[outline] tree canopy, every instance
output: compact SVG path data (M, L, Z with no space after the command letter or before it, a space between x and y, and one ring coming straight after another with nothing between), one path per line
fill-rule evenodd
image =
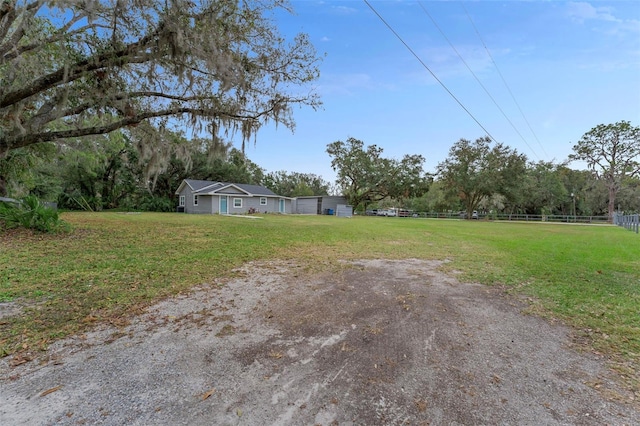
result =
M452 146L449 152L449 157L438 165L438 174L446 190L458 195L469 217L471 217L471 212L477 208L483 200L496 194L500 194L508 197L519 191L526 168L526 156L518 153L499 143L491 147L492 141L489 137L477 138L474 142L462 138Z
M320 105L319 98L307 85L317 79L319 58L305 33L287 42L268 15L278 8L289 9L287 1L185 0L158 1L154 0L5 0L0 3L0 156L11 150L43 142L107 133L126 126L132 131L142 122L151 124L139 137L163 141L147 130L188 126L197 132L240 132L245 142L263 123L274 122L293 129L292 105L305 105L315 108Z
M294 172L289 173L285 171L279 171L266 174L263 180L263 185L277 194L288 197L294 197L320 195L328 195L330 190L331 184L323 180L321 176L313 174Z
M593 128L582 136L581 140L573 146L574 153L568 158L572 160L585 161L592 172L606 183L609 192L608 209L609 218L614 216L616 197L625 179L632 178L640 176L640 127L635 127L625 120L612 124L601 124Z
M420 155L406 155L400 160L390 159L382 157L383 149L375 145L370 145L365 150L363 142L354 138L348 138L346 142L337 141L328 145L327 152L332 158L331 166L337 173L337 182L342 187L343 193L355 209L362 204L366 205L370 203L380 201L388 197L396 199L418 197L428 190L429 181L423 170L424 157Z

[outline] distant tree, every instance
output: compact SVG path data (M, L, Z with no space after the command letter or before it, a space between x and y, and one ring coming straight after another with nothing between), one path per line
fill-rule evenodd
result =
M640 127L634 127L627 121L621 121L613 124L600 124L584 134L579 142L573 146L574 153L568 157L573 161L585 161L589 169L600 179L606 183L608 190L608 215L611 220L615 210L616 197L625 179L640 176Z
M263 123L274 122L293 129L292 106L297 105L320 106L318 95L304 86L318 78L318 57L306 34L299 34L289 43L281 36L269 15L276 9L289 10L288 5L281 0L251 1L224 0L212 1L174 0L170 1L143 0L5 0L0 3L0 157L9 151L44 142L108 133L121 128L134 129L146 121L151 129L162 130L174 126L189 127L196 131L206 130L212 133L239 131L245 142ZM143 142L171 142L164 138L148 137Z
M491 138L486 137L477 139L473 142L462 138L451 147L448 158L437 165L438 175L446 190L458 196L464 206L469 219L473 210L477 209L482 200L496 194L508 195L516 192L521 187L526 165L526 157L499 143L491 147Z
M564 163L557 166L556 172L565 189L563 213L573 214L573 204L575 201L575 213L578 215L602 215L606 214L607 206L607 192L602 181L597 180L593 174L587 170L575 170L570 168Z
M261 184L264 179L264 170L255 163L250 160L242 151L236 148L230 148L228 152L224 155L219 154L213 157L209 156L204 163L200 162L198 166L194 165L194 169L188 176L192 178L224 182L228 182L252 184Z
M640 178L628 178L625 182L617 197L619 205L621 205L622 209L626 212L640 213Z
M25 147L20 149L13 150L4 156L0 156L0 196L23 197L35 186L38 177L35 169L41 165L55 158L56 148L51 142L34 146Z
M331 186L329 182L323 180L321 177L314 174L308 174L295 172L289 173L285 171L267 173L264 178L263 185L279 195L290 197L308 196L317 195L328 195Z
M420 155L405 155L401 161L382 157L383 149L374 145L369 145L365 150L363 142L354 138L348 138L346 142L337 141L328 145L327 152L332 158L331 166L333 170L337 172L337 182L341 187L343 193L356 210L361 204L365 209L368 204L380 201L386 198L398 199L417 197L425 193L428 189L429 179L424 173L422 167L425 158Z
M549 215L547 214L568 213L562 210L564 204L569 200L571 191L568 191L563 182L562 176L559 172L559 165L552 162L539 161L539 162L532 164L527 168L524 189L521 194L523 201L522 206L525 213Z
M100 210L117 208L124 199L134 193L138 185L143 186L137 161L137 153L132 142L121 132L117 131L106 135L97 135L74 139L68 139L58 145L58 157L54 164L60 185L60 193L57 198L61 207L73 209L81 209ZM38 170L41 173L52 170L47 166Z
M436 180L430 184L428 192L425 193L419 197L412 198L405 203L405 206L409 209L420 212L441 212L449 210L459 210L460 200L456 197L451 197L449 193L443 189L443 185L441 181Z
M162 146L170 151L159 155L170 155L170 160L161 167L156 163L147 161L149 156L157 153L140 150L128 136L129 132L115 131L105 135L87 136L58 142L55 158L47 162L42 161L30 170L35 176L30 187L32 193L50 200L57 199L60 206L65 208L98 210L123 208L137 210L174 211L176 202L175 191L184 178L246 183L260 183L265 171L247 158L244 153L218 138L209 139L197 138L188 139L180 133L164 132L171 144ZM38 144L10 152L6 159L11 159L24 150L29 150L54 144ZM157 165L150 170L151 163Z

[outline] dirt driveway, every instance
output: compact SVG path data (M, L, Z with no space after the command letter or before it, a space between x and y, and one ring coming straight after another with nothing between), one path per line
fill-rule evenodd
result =
M439 262L415 260L391 261L358 261L331 273L307 275L298 264L249 264L234 278L161 303L123 329L107 328L54 345L47 361L12 368L0 360L0 424L216 425L516 425L625 425L640 424L640 412L630 402L633 396L617 387L602 358L570 349L570 329L521 313L524 305L496 288L464 283L438 272Z

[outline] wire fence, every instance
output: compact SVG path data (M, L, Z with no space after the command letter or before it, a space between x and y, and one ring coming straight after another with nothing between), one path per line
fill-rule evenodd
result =
M613 219L613 223L617 225L625 228L629 230L633 231L638 234L640 227L640 214L625 215L614 213Z
M520 214L474 213L470 219L484 220L511 221L544 222L584 223L602 223L604 224L609 222L608 216L589 216L567 215L546 215ZM451 219L467 219L467 214L456 212L411 212L410 217Z

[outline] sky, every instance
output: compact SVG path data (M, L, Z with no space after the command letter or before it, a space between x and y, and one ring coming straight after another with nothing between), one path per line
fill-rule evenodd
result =
M326 150L327 144L352 138L383 148L383 157L400 159L405 155L421 154L425 158L424 171L432 174L439 163L445 160L452 145L461 138L472 140L487 135L527 156L530 161L565 161L572 152L573 145L594 126L626 120L640 127L640 2L630 1L563 2L559 1L368 1L324 1L291 1L295 14L278 13L275 20L282 34L288 39L301 32L307 33L322 59L319 78L313 85L323 102L322 109L315 111L309 107L294 108L295 133L283 127L265 126L257 134L255 143L248 144L245 151L250 160L269 172L281 171L317 174L333 184L336 175ZM574 163L571 167L584 170L584 164Z

